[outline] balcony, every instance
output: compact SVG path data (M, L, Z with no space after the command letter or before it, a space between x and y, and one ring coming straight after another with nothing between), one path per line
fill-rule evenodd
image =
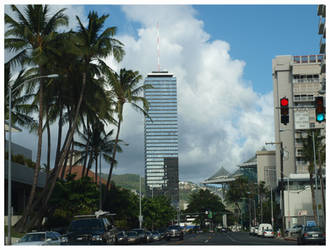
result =
M319 16L321 16L325 18L326 16L326 9L325 5L318 5L317 14Z
M320 54L325 54L325 43L322 37L321 36L320 43Z
M318 34L320 34L320 35L324 33L324 30L325 24L321 16L319 24L319 29Z

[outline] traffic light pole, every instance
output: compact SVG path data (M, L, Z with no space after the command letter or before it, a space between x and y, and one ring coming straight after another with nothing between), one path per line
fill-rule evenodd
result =
M285 224L284 207L284 188L283 181L284 177L283 168L283 154L284 156L283 147L283 143L281 140L280 145L280 160L281 178L281 206L282 224L282 234L280 235L284 236L285 228Z

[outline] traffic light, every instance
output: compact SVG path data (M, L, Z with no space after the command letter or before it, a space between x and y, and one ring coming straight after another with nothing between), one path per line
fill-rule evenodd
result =
M324 100L322 96L317 96L319 97L315 97L315 109L316 121L320 123L324 121L325 121L325 113Z
M281 118L281 123L285 125L288 123L289 123L289 102L288 98L284 97L280 99Z

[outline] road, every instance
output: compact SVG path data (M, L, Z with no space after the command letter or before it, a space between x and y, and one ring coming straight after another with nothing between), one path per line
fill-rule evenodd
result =
M156 242L148 243L151 245L296 245L296 241L289 241L281 239L265 238L260 238L256 236L252 236L245 232L230 232L226 233L209 233L189 234L185 235L184 240L174 239L169 241L163 240Z

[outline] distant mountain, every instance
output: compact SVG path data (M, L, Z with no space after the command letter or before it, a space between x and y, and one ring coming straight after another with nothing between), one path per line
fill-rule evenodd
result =
M140 188L139 186L140 184L140 179L139 181L140 176L135 174L125 174L121 175L112 175L112 181L114 181L115 185L127 189L131 190L135 190L139 192ZM144 194L145 191L144 179L142 176L141 183L141 189ZM108 175L106 174L102 174L102 178L107 179L108 177Z

